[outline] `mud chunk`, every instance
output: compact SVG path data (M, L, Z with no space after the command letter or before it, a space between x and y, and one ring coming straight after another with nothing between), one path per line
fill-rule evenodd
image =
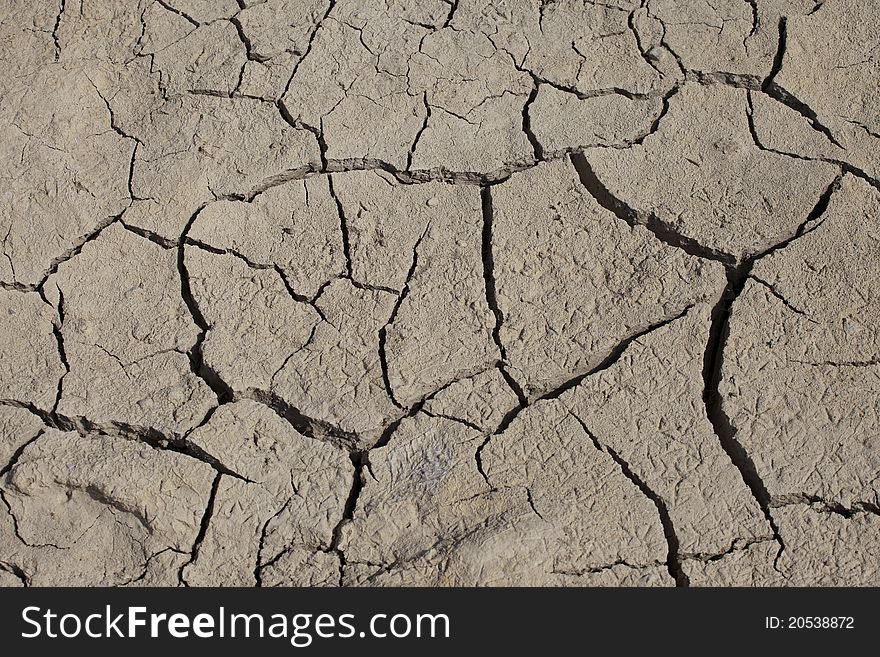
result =
M126 221L139 227L155 232L170 240L177 240L196 211L219 196L239 195L249 197L281 173L316 166L320 158L315 136L305 130L298 130L286 124L273 106L248 98L221 98L207 95L190 95L171 99L143 115L130 117L124 129L144 141L144 147L139 147L132 175L132 190L136 200L126 214Z
M878 521L876 514L862 511L853 514L830 509L822 503L811 504L805 503L774 509L773 513L786 548L780 552L777 542L759 542L714 560L686 562L685 567L692 585L703 586L876 586L880 578L875 558Z
M483 222L479 192L475 186L452 186L439 183L394 186L375 173L353 173L332 177L347 225L353 278L373 286L398 290L397 300L385 323L385 350L390 388L396 402L406 409L450 382L488 368L497 358L497 350L492 341L491 331L494 321L486 299L481 245Z
M0 276L5 283L38 284L54 265L70 256L90 234L122 212L129 205L128 178L135 142L113 131L107 106L85 70L56 65L27 72L16 86L5 91L0 116L5 136L0 157L0 176L4 181L0 211L0 233L3 237Z
M209 466L182 454L158 450L133 440L99 435L80 435L50 430L27 447L0 484L3 502L0 536L0 562L17 564L32 585L114 585L126 583L139 576L152 556L167 550L188 554L198 532L214 474Z
M549 157L577 149L596 146L620 146L627 145L641 138L651 130L653 122L659 118L662 108L661 99L635 100L620 94L612 94L581 99L574 95L548 85L540 85L537 95L528 110L532 130L541 147L544 157Z
M343 434L359 436L359 442L369 445L377 439L386 426L401 413L389 397L384 382L378 346L379 331L391 313L396 299L390 292L359 289L344 279L330 284L314 303L324 318L316 327L313 337L301 348L293 352L273 379L271 391L307 416L328 424Z
M663 39L668 48L677 55L685 69L702 73L729 73L752 78L759 81L770 75L778 49L786 47L780 43L780 20L789 21L814 9L816 3L809 0L724 0L719 1L651 0L647 6L647 15L661 24Z
M721 553L736 541L772 537L772 532L759 506L730 457L724 450L707 416L703 394L703 354L708 338L711 307L702 303L669 324L636 339L611 367L588 378L560 398L583 423L586 431L620 458L667 509L681 555ZM654 402L660 389L662 402Z
M0 406L0 470L9 467L17 453L26 445L40 435L45 428L41 420L30 412L22 408L7 406Z
M754 142L749 129L746 91L718 86L687 85L669 100L669 110L655 133L633 148L624 150L608 149L588 154L589 162L599 181L614 196L647 219L651 216L686 241L692 240L709 252L736 260L758 253L792 236L837 174L832 165L795 159L760 149Z
M662 561L666 543L651 504L619 472L609 457L592 448L583 450L576 422L561 406L546 404L522 415L519 423L494 440L483 454L489 481L483 479L472 457L484 440L478 433L450 420L420 416L403 421L387 447L371 455L370 470L353 523L343 528L342 546L353 569L347 569L353 583L410 584L540 584L561 583L564 579L589 580L591 566L601 569L627 557L632 563ZM553 458L523 461L523 452L538 425L555 428L537 448ZM614 496L599 492L614 487Z
M880 71L880 57L878 53L878 14L868 4L852 0L823 4L808 15L792 18L787 23L787 45L779 73L774 79L775 84L802 103L801 132L808 133L819 127L829 143L822 150L802 149L798 140L782 146L784 150L812 156L832 152L840 159L862 169L876 180L880 174L880 156L877 151L880 140L880 90L877 85L866 81L876 79Z
M269 389L275 376L283 367L293 352L304 347L310 339L320 318L316 310L307 303L293 299L278 272L270 268L250 268L248 264L232 255L216 255L188 246L184 260L187 269L194 300L209 326L202 346L205 362L225 384L238 391L253 389Z
M188 238L218 250L235 253L254 265L267 268L279 268L297 294L313 298L326 281L345 273L345 258L337 206L330 194L327 175L297 180L268 188L249 203L242 201L218 201L207 206L199 213L187 234Z
M161 72L166 90L173 93L213 93L230 96L237 88L239 76L247 58L244 45L238 41L236 29L231 22L219 21L200 26L155 53L152 64Z
M55 333L55 324L58 320L55 309L43 301L37 293L26 293L0 289L0 332L4 337L0 347L0 361L2 368L0 379L0 398L31 404L43 409L50 409L55 404L59 381L65 374L65 369L61 356L58 339Z
M64 263L50 280L49 291L57 290L58 304L63 304L64 320L61 330L70 371L64 378L58 412L68 416L84 416L97 425L105 427L117 423L154 428L162 432L182 433L199 423L216 400L210 388L192 372L188 351L195 345L199 330L181 296L176 250L164 248L115 224L85 245L78 256Z
M495 284L502 321L499 335L514 377L531 398L544 394L597 367L622 339L675 316L697 301L714 301L723 289L724 277L721 266L691 256L661 243L642 227L632 227L600 206L582 185L572 164L563 161L539 166L491 189L493 218L491 241Z
M725 350L721 386L723 406L739 442L749 454L770 496L782 499L794 493L848 506L877 499L878 447L876 435L880 419L880 284L875 267L866 266L880 254L880 234L875 223L880 207L880 194L866 183L847 175L824 213L801 238L758 262L731 311L730 334Z
M289 545L314 552L329 551L334 527L341 519L345 502L351 487L352 467L347 454L338 448L301 435L266 406L246 400L221 407L208 422L190 435L190 440L218 460L229 473L221 475L207 529L196 559L182 571L183 579L192 586L201 584L243 586L255 584L265 562L274 562L276 578L284 577L293 580L321 578L323 560L304 559L298 564L288 556L283 564L279 564L279 555L286 555Z

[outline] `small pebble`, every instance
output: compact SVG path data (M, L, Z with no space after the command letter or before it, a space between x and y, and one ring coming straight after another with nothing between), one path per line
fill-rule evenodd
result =
M648 59L652 61L658 61L661 57L661 49L656 46L652 47L645 53Z

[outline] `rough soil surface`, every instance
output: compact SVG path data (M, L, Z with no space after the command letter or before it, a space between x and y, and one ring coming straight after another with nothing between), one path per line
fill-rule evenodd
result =
M0 128L2 132L0 234L0 586L62 585L636 585L641 586L880 585L880 13L875 0L62 0L53 3L7 0L0 9Z

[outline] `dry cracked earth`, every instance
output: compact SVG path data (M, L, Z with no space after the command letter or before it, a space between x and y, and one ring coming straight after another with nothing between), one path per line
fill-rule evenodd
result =
M0 585L607 585L680 586L880 584L880 8L876 0L127 0L1 1L0 6L2 173L0 288Z

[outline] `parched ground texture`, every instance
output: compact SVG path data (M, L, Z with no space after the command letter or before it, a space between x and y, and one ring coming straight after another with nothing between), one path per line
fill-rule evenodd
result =
M59 0L0 3L0 124L2 131L0 230L0 585L879 585L880 567L880 6L875 0Z

